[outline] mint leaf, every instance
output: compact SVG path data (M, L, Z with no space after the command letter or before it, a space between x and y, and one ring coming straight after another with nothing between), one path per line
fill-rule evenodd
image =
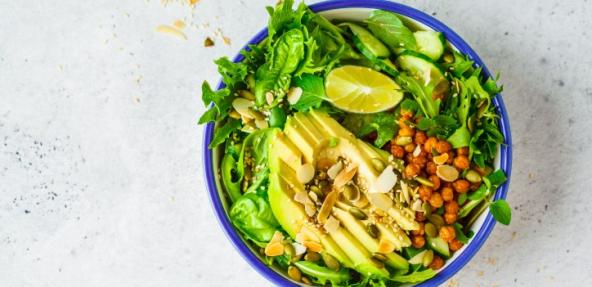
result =
M205 80L202 85L202 101L206 107L213 103L218 111L218 119L222 119L227 116L232 104L232 98L230 95L230 91L226 88L217 91L213 91L208 83Z
M411 30L404 25L397 15L391 12L380 10L375 10L365 22L366 22L370 31L390 48L394 53L402 48L409 50L416 50L417 46L415 38Z
M484 184L482 184L477 190L468 195L468 199L473 200L480 200L484 198L489 192L489 191L488 187Z
M455 118L451 116L445 115L438 115L432 118L423 118L418 122L417 127L419 129L426 132L427 136L437 136L441 138L447 138L459 125Z
M464 244L467 244L469 240L469 237L464 234L463 231L463 226L459 223L454 223L453 226L455 230L456 238L457 239Z
M295 79L294 81L296 86L302 88L302 94L299 100L291 107L299 111L306 111L312 108L319 108L325 97L324 83L321 77L309 74L306 74L301 77Z
M506 182L507 178L503 170L499 169L490 174L486 177L489 182L491 186L491 187L496 188L498 187L505 182Z
M491 203L489 207L490 211L493 216L495 220L502 224L507 225L509 225L511 221L511 209L509 205L505 200L501 199L500 199Z

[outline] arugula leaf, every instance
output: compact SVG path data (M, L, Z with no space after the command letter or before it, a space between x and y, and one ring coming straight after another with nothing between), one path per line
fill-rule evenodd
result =
M441 101L440 99L435 99L431 96L434 88L432 84L425 86L418 80L404 73L400 73L395 79L400 86L411 94L419 106L424 115L430 118L434 117L439 114Z
M265 246L264 242L269 242L273 236L276 230L281 228L273 214L270 206L266 199L261 196L254 193L247 193L242 196L231 206L229 214L230 219L234 226L243 233L246 238L251 240L261 246Z
M401 110L403 110L411 112L415 114L418 110L419 112L419 105L415 101L408 98L406 98L401 102L400 106Z
M209 109L199 118L198 123L198 124L202 124L215 121L218 114L218 109L214 107L213 107Z
M373 132L377 132L377 136L374 142L375 146L380 148L392 139L398 129L398 125L396 120L396 116L392 113L386 112L381 112L379 113L361 115L363 114L348 114L342 123L345 127L361 138L366 136Z
M232 104L232 98L230 95L230 90L227 88L221 89L217 91L213 91L210 86L208 82L204 81L202 85L202 101L207 108L213 102L218 112L217 113L219 120L223 119L227 116ZM205 117L204 120L211 118L211 114Z
M470 237L464 234L463 230L463 226L459 223L454 223L453 226L455 230L456 239L460 241L461 243L466 244L468 243Z
M455 76L458 78L462 78L466 74L470 74L473 72L473 68L474 62L472 61L466 56L456 51L453 51L454 62L448 64L444 64L444 67L448 70Z
M484 184L482 184L479 188L470 194L468 195L468 199L471 200L480 200L484 198L488 195L489 191L488 187Z
M457 117L461 124L461 127L456 130L447 140L451 144L453 148L458 148L462 147L469 146L471 138L471 134L467 126L467 120L471 103L472 96L471 91L467 89L466 85L462 81L455 79L455 84L459 87L459 105L456 109L456 113Z
M327 282L331 282L334 286L347 281L350 279L350 275L347 269L343 268L337 272L326 267L320 266L312 262L306 261L299 261L294 263L299 270L303 273L312 277L316 283L322 284L324 286Z
M310 74L306 74L301 77L296 78L294 81L296 86L300 87L303 91L301 96L297 103L296 103L291 107L299 111L306 111L312 108L318 108L321 104L325 98L325 94L323 78Z
M450 136L459 126L459 124L455 118L451 116L445 115L438 115L432 118L422 118L418 123L416 127L421 130L426 131L427 136L437 136L441 138L446 138Z
M489 93L491 95L496 95L502 92L503 90L503 86L498 86L497 83L500 77L500 73L498 73L495 78L496 79L488 78L487 79L483 85L483 89Z
M234 63L226 57L222 57L214 61L218 66L218 72L223 76L223 81L228 87L232 89L240 83L243 83L247 74L247 66L244 62Z
M491 203L489 207L490 211L493 216L495 220L502 224L507 225L509 225L511 221L511 209L509 205L505 200L501 199L500 199Z
M215 133L213 138L209 145L209 148L212 149L222 143L229 137L231 133L241 127L241 122L238 120L231 118L229 118L227 122L222 126L215 129Z
M390 48L393 52L397 52L402 48L409 50L416 50L417 46L415 38L411 30L405 26L399 17L394 13L382 10L374 10L370 16L365 22L366 22L370 31Z

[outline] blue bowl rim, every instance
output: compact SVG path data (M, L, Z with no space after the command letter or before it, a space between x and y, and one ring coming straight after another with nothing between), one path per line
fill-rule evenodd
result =
M217 190L213 165L213 151L208 148L209 142L213 139L214 123L210 123L206 125L203 145L204 169L209 196L215 213L220 225L228 238L244 259L264 277L275 284L281 286L298 286L273 270L258 258L249 248L235 229L229 219ZM477 66L481 67L486 76L492 76L478 55L457 33L435 18L421 11L402 4L381 0L335 0L316 3L308 6L315 12L347 8L367 8L388 10L415 20L435 30L443 33L448 41L463 53L469 56ZM482 246L492 231L495 225L495 221L489 212L483 224L462 253L454 261L432 278L415 286L436 286L443 283L466 265ZM506 199L510 181L512 164L512 141L508 114L502 98L498 93L492 102L498 108L500 116L499 125L506 142L500 146L500 168L507 174L508 181L498 188L493 199ZM267 36L267 29L265 28L255 35L242 49L248 49L248 45L259 43ZM234 59L236 63L244 58L239 53ZM221 80L218 89L223 87Z

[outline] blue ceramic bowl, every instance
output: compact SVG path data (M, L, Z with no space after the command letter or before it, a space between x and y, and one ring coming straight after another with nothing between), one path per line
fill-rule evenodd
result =
M451 45L474 60L477 66L481 67L486 75L491 77L490 73L474 50L457 34L444 24L431 16L413 8L401 4L379 0L338 0L318 3L310 6L313 11L317 12L330 19L361 20L366 19L372 10L379 9L391 11L401 15L408 21L426 29L431 29L442 32ZM227 211L229 207L220 186L217 169L221 151L208 149L208 144L212 139L215 126L211 123L206 126L203 147L204 169L208 191L216 216L226 235L246 261L263 276L276 285L283 286L296 286L300 285L287 278L285 274L263 263L258 254L241 236L230 222ZM456 253L439 272L435 277L416 286L436 286L443 283L461 269L478 251L494 228L495 222L491 214L485 211L472 227L475 234L468 244ZM496 167L503 169L509 179L496 191L495 199L505 198L508 191L512 159L511 135L508 116L501 95L497 95L492 103L498 108L500 116L499 125L505 138L505 143L499 147L498 157L496 161ZM254 36L247 44L255 44L263 40L267 35L268 30L264 29ZM244 59L240 54L234 58L235 63Z

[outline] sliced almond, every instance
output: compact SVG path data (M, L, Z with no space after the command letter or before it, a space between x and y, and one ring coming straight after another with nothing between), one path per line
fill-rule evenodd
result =
M238 92L240 96L246 99L251 100L255 100L255 97L250 91L246 90L239 90Z
M311 191L309 192L308 193L309 197L311 198L313 202L318 203L319 203L318 195L315 192Z
M274 100L274 96L273 93L269 92L267 92L266 94L265 92L266 102L269 104L267 105L272 105Z
M272 242L268 244L265 249L265 254L270 257L283 255L285 249L282 243L280 242Z
M332 190L325 198L317 216L317 220L320 224L324 224L329 216L331 211L337 200L338 193L336 190Z
M417 199L417 201L416 199L412 205L412 209L415 211L420 211L424 210L422 208L422 201L419 199Z
M305 253L306 251L306 247L303 245L297 242L292 243L292 245L294 247L295 255L298 256L299 256Z
M302 88L298 87L293 87L288 91L287 98L288 102L292 105L296 104L299 100L302 95L303 91Z
M320 252L324 249L323 248L321 244L315 241L305 241L302 243L308 250L319 253Z
M284 237L282 233L279 231L275 231L275 232L270 241L270 243L276 242L280 242L282 241Z
M373 185L369 190L370 193L386 193L390 191L394 187L397 182L397 175L393 172L393 167L389 165L382 172L379 176L376 181Z
M237 119L241 119L241 115L235 110L233 110L229 112L229 116L232 118Z
M327 170L327 174L331 179L335 179L337 175L341 172L343 168L343 164L342 161L338 161L338 162L334 164Z
M307 216L312 217L314 216L317 210L315 205L313 204L306 204L304 205L305 209L305 214L306 212Z
M383 238L381 238L378 245L378 249L377 251L378 253L387 254L391 253L395 250L395 246L392 242L387 239Z
M357 172L358 168L358 166L354 164L351 164L340 172L339 173L335 178L334 181L334 186L338 188L341 187L349 182L354 177Z
M306 163L302 165L297 169L297 177L299 181L300 182L304 184L308 183L309 182L313 179L315 174L315 170L313 164L311 163Z
M318 239L316 235L314 233L309 227L303 226L300 230L296 235L295 238L296 242L303 244L306 241L318 241Z
M437 167L436 174L439 178L445 181L449 182L453 182L457 179L459 178L459 174L458 170L454 167L450 165L441 165Z
M255 120L255 124L258 129L264 129L269 127L268 122L265 120Z
M433 160L437 165L442 165L446 163L449 158L449 155L446 153L444 153L434 157Z
M392 199L388 196L386 194L380 193L372 193L368 195L371 203L378 208L383 210L385 211L389 209L394 204Z
M253 117L250 113L249 108L253 106L254 104L253 102L243 98L236 98L232 103L233 108L243 117L252 119Z
M422 149L422 146L420 145L416 145L415 150L414 148L413 155L414 157L418 157L421 153Z
M340 222L335 217L331 216L329 216L323 227L329 234L331 234L336 231L340 226Z
M314 205L314 203L309 197L307 192L305 191L299 191L295 193L294 198L295 201L300 203L304 205Z

